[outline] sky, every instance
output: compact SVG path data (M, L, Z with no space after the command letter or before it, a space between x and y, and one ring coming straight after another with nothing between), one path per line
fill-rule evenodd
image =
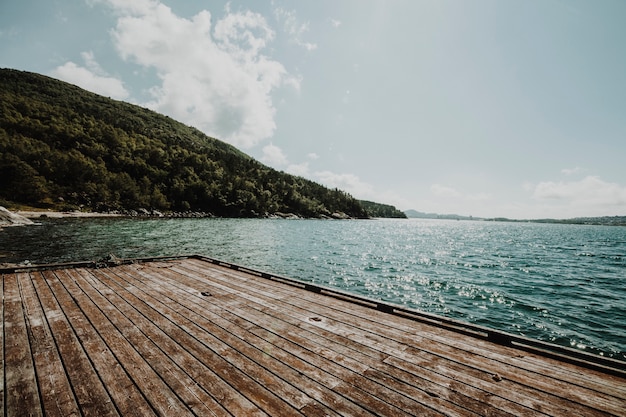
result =
M231 144L269 166L351 193L354 197L425 212L520 219L626 215L626 1L620 0L255 0L241 1L195 0L0 0L0 67L31 71L61 79L102 95L148 107Z

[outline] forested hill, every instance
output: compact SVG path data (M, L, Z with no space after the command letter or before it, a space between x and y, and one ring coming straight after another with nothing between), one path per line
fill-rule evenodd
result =
M226 217L247 217L279 213L291 213L305 217L322 217L337 214L360 218L369 216L360 202L341 190L329 189L309 180L277 171L262 164L232 146L167 117L141 107L103 97L70 84L37 74L0 68L0 205L21 204L67 210L79 209L97 211L128 210L157 210L163 212L201 212Z
M395 207L391 205L382 204L364 200L360 200L361 205L364 207L369 216L373 217L390 218L402 218L406 219L407 215L403 212L399 210Z

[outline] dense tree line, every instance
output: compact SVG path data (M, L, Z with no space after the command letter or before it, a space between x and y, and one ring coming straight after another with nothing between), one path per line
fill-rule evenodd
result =
M125 210L142 208L163 211L200 211L226 217L254 216L281 212L310 217L328 216L338 212L354 217L369 217L360 202L341 190L328 188L309 180L269 168L233 147L172 119L141 107L99 96L72 85L37 74L0 68L0 200L37 206L70 209L82 208L97 211Z
M370 217L391 218L407 218L406 214L395 207L391 205L382 204L364 200L360 200L361 205L366 211Z

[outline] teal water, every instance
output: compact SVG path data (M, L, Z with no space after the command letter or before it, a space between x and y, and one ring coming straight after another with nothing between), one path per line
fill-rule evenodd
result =
M112 253L119 257L137 257L186 254L201 254L273 273L340 289L469 322L620 359L626 361L626 227L456 221L414 220L331 221L317 220L221 219L107 219L45 219L35 226L6 228L0 231L0 262L20 262L45 263L102 259Z

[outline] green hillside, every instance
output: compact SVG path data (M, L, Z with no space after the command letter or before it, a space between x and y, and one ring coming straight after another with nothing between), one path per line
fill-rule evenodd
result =
M368 217L368 213L357 199L338 189L329 189L312 181L269 168L233 147L172 119L141 107L99 96L67 83L37 74L0 68L0 205L22 204L45 208L103 211L140 209L179 212L198 211L224 217L249 217L278 213L292 213L305 217L321 217L339 213L358 218Z
M407 215L403 212L399 210L395 207L391 205L382 204L364 200L360 200L361 204L366 211L370 217L391 218L402 218L406 219Z

